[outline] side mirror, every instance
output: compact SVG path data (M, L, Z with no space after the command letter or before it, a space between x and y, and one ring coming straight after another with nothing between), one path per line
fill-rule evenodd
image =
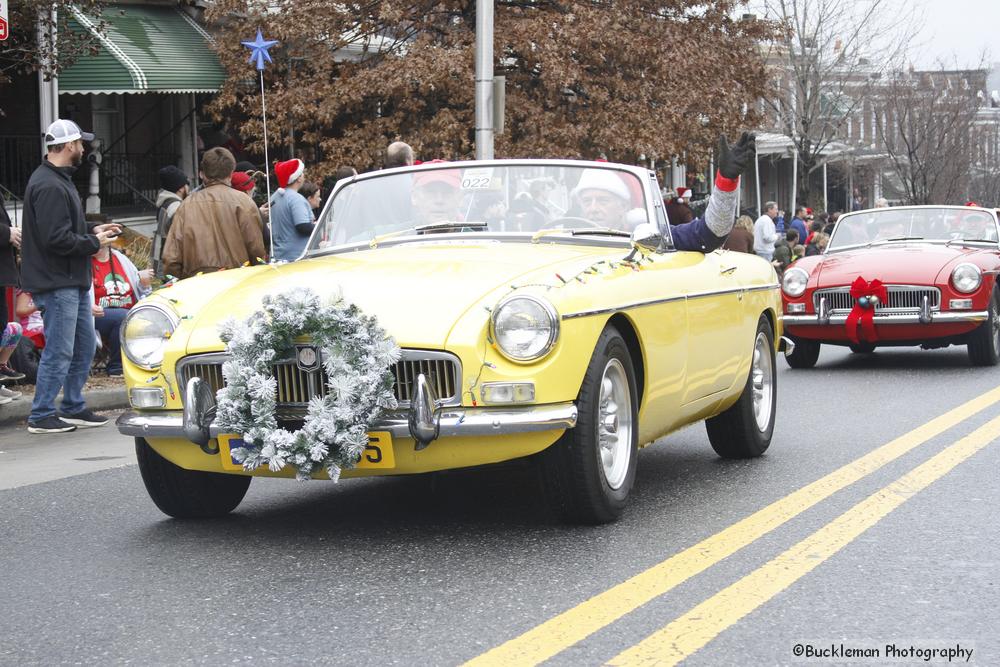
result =
M633 246L648 251L656 251L663 248L664 239L658 228L654 225L647 222L643 222L636 226L632 233L631 242Z

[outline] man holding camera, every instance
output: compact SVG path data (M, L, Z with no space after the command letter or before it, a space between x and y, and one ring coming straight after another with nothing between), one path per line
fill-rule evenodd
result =
M45 136L47 155L31 176L26 189L23 215L21 284L42 311L46 343L38 368L35 396L28 422L29 433L58 433L72 431L79 427L101 426L109 421L87 409L82 394L95 351L96 343L91 297L91 257L102 247L110 245L122 230L115 224L90 224L86 222L80 197L72 181L72 175L83 161L85 141L93 141L94 135L82 131L75 122L59 119L50 125ZM55 399L61 388L63 395L59 413L55 410Z

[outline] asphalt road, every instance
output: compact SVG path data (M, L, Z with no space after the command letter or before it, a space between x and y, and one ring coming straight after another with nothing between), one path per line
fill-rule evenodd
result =
M545 509L531 469L503 468L419 478L350 479L339 484L257 479L236 514L221 521L183 522L168 519L149 501L134 463L131 442L108 426L67 436L30 436L12 427L0 430L0 659L3 665L242 663L380 665L524 664L669 664L683 659L690 665L884 664L890 643L903 664L928 664L916 650L972 649L970 664L1000 665L997 625L1000 528L996 518L1000 500L1000 369L971 369L964 348L933 351L890 350L865 357L826 347L815 370L793 372L780 361L778 418L771 450L757 461L727 462L716 458L699 424L642 450L634 502L620 523L599 528L563 527Z

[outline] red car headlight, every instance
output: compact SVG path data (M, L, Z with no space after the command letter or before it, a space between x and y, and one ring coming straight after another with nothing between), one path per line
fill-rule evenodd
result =
M982 272L978 266L970 263L963 263L956 266L951 275L951 282L953 286L958 292L965 293L971 293L977 290L982 284Z

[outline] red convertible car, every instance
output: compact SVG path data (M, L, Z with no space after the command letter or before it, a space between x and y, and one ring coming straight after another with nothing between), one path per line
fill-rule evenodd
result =
M869 353L882 346L919 346L930 349L966 344L972 364L984 366L995 365L1000 361L1000 298L996 277L1000 268L1000 236L996 211L977 207L943 206L914 206L863 210L840 217L824 254L802 258L787 268L782 280L784 329L796 346L785 358L792 368L814 367L823 343L850 347L854 353Z

